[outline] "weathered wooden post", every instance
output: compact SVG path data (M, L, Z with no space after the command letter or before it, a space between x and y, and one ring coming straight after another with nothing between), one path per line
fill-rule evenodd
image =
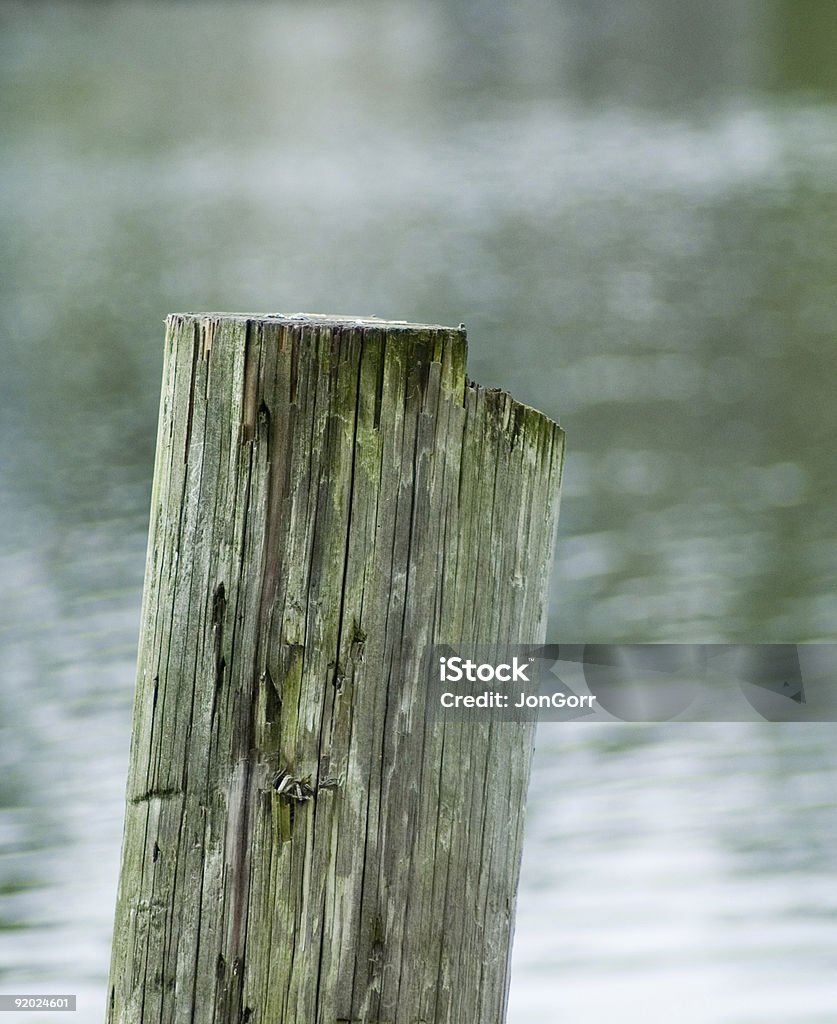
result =
M505 1015L510 945L533 732L531 723L451 724L426 719L421 658L427 643L542 641L563 446L561 429L540 413L466 380L464 330L351 318L184 314L169 317L141 633L123 858L113 946L108 1021L127 1024L501 1024Z

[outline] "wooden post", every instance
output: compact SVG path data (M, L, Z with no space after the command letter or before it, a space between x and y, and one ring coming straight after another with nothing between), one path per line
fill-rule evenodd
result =
M351 318L185 314L168 317L122 866L113 945L108 1022L132 1024L501 1024L505 1017L512 926L534 726L520 723L454 724L426 719L421 657L429 643L542 641L564 437L555 423L503 393L483 390L465 377L465 330Z

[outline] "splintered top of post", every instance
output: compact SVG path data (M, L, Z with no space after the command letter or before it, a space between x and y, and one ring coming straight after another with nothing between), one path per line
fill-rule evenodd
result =
M171 315L177 317L200 319L221 319L234 322L256 321L299 326L309 324L317 326L342 328L349 327L385 328L389 331L396 330L410 331L425 330L453 332L464 331L464 325L453 327L445 325L417 323L399 320L388 320L372 316L357 316L337 314L297 313L293 314L279 313L190 312Z

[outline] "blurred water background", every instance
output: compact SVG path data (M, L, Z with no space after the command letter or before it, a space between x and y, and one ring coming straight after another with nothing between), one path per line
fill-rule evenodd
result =
M0 3L0 460L0 991L78 992L80 1022L101 1020L109 955L165 313L180 310L321 311L468 324L471 376L559 417L569 441L549 636L566 641L794 642L837 639L834 338L837 325L837 10L833 0L465 0L239 3ZM709 1024L832 1024L837 1019L836 730L831 725L708 724L541 726L529 811L509 1024L633 1021Z

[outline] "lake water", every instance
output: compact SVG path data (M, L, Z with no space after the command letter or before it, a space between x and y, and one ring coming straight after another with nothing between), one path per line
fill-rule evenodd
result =
M114 899L162 346L162 317L183 309L321 310L469 325L471 376L559 417L569 439L549 635L564 641L796 642L837 639L837 476L834 465L837 304L837 20L826 0L709 0L689 6L658 0L384 3L0 4L0 95L5 139L0 159L0 587L0 991L77 991L80 1023L102 1019ZM684 725L549 725L539 731L518 915L509 1024L620 1020L712 1024L831 1024L837 1017L836 762L834 726L734 722Z

